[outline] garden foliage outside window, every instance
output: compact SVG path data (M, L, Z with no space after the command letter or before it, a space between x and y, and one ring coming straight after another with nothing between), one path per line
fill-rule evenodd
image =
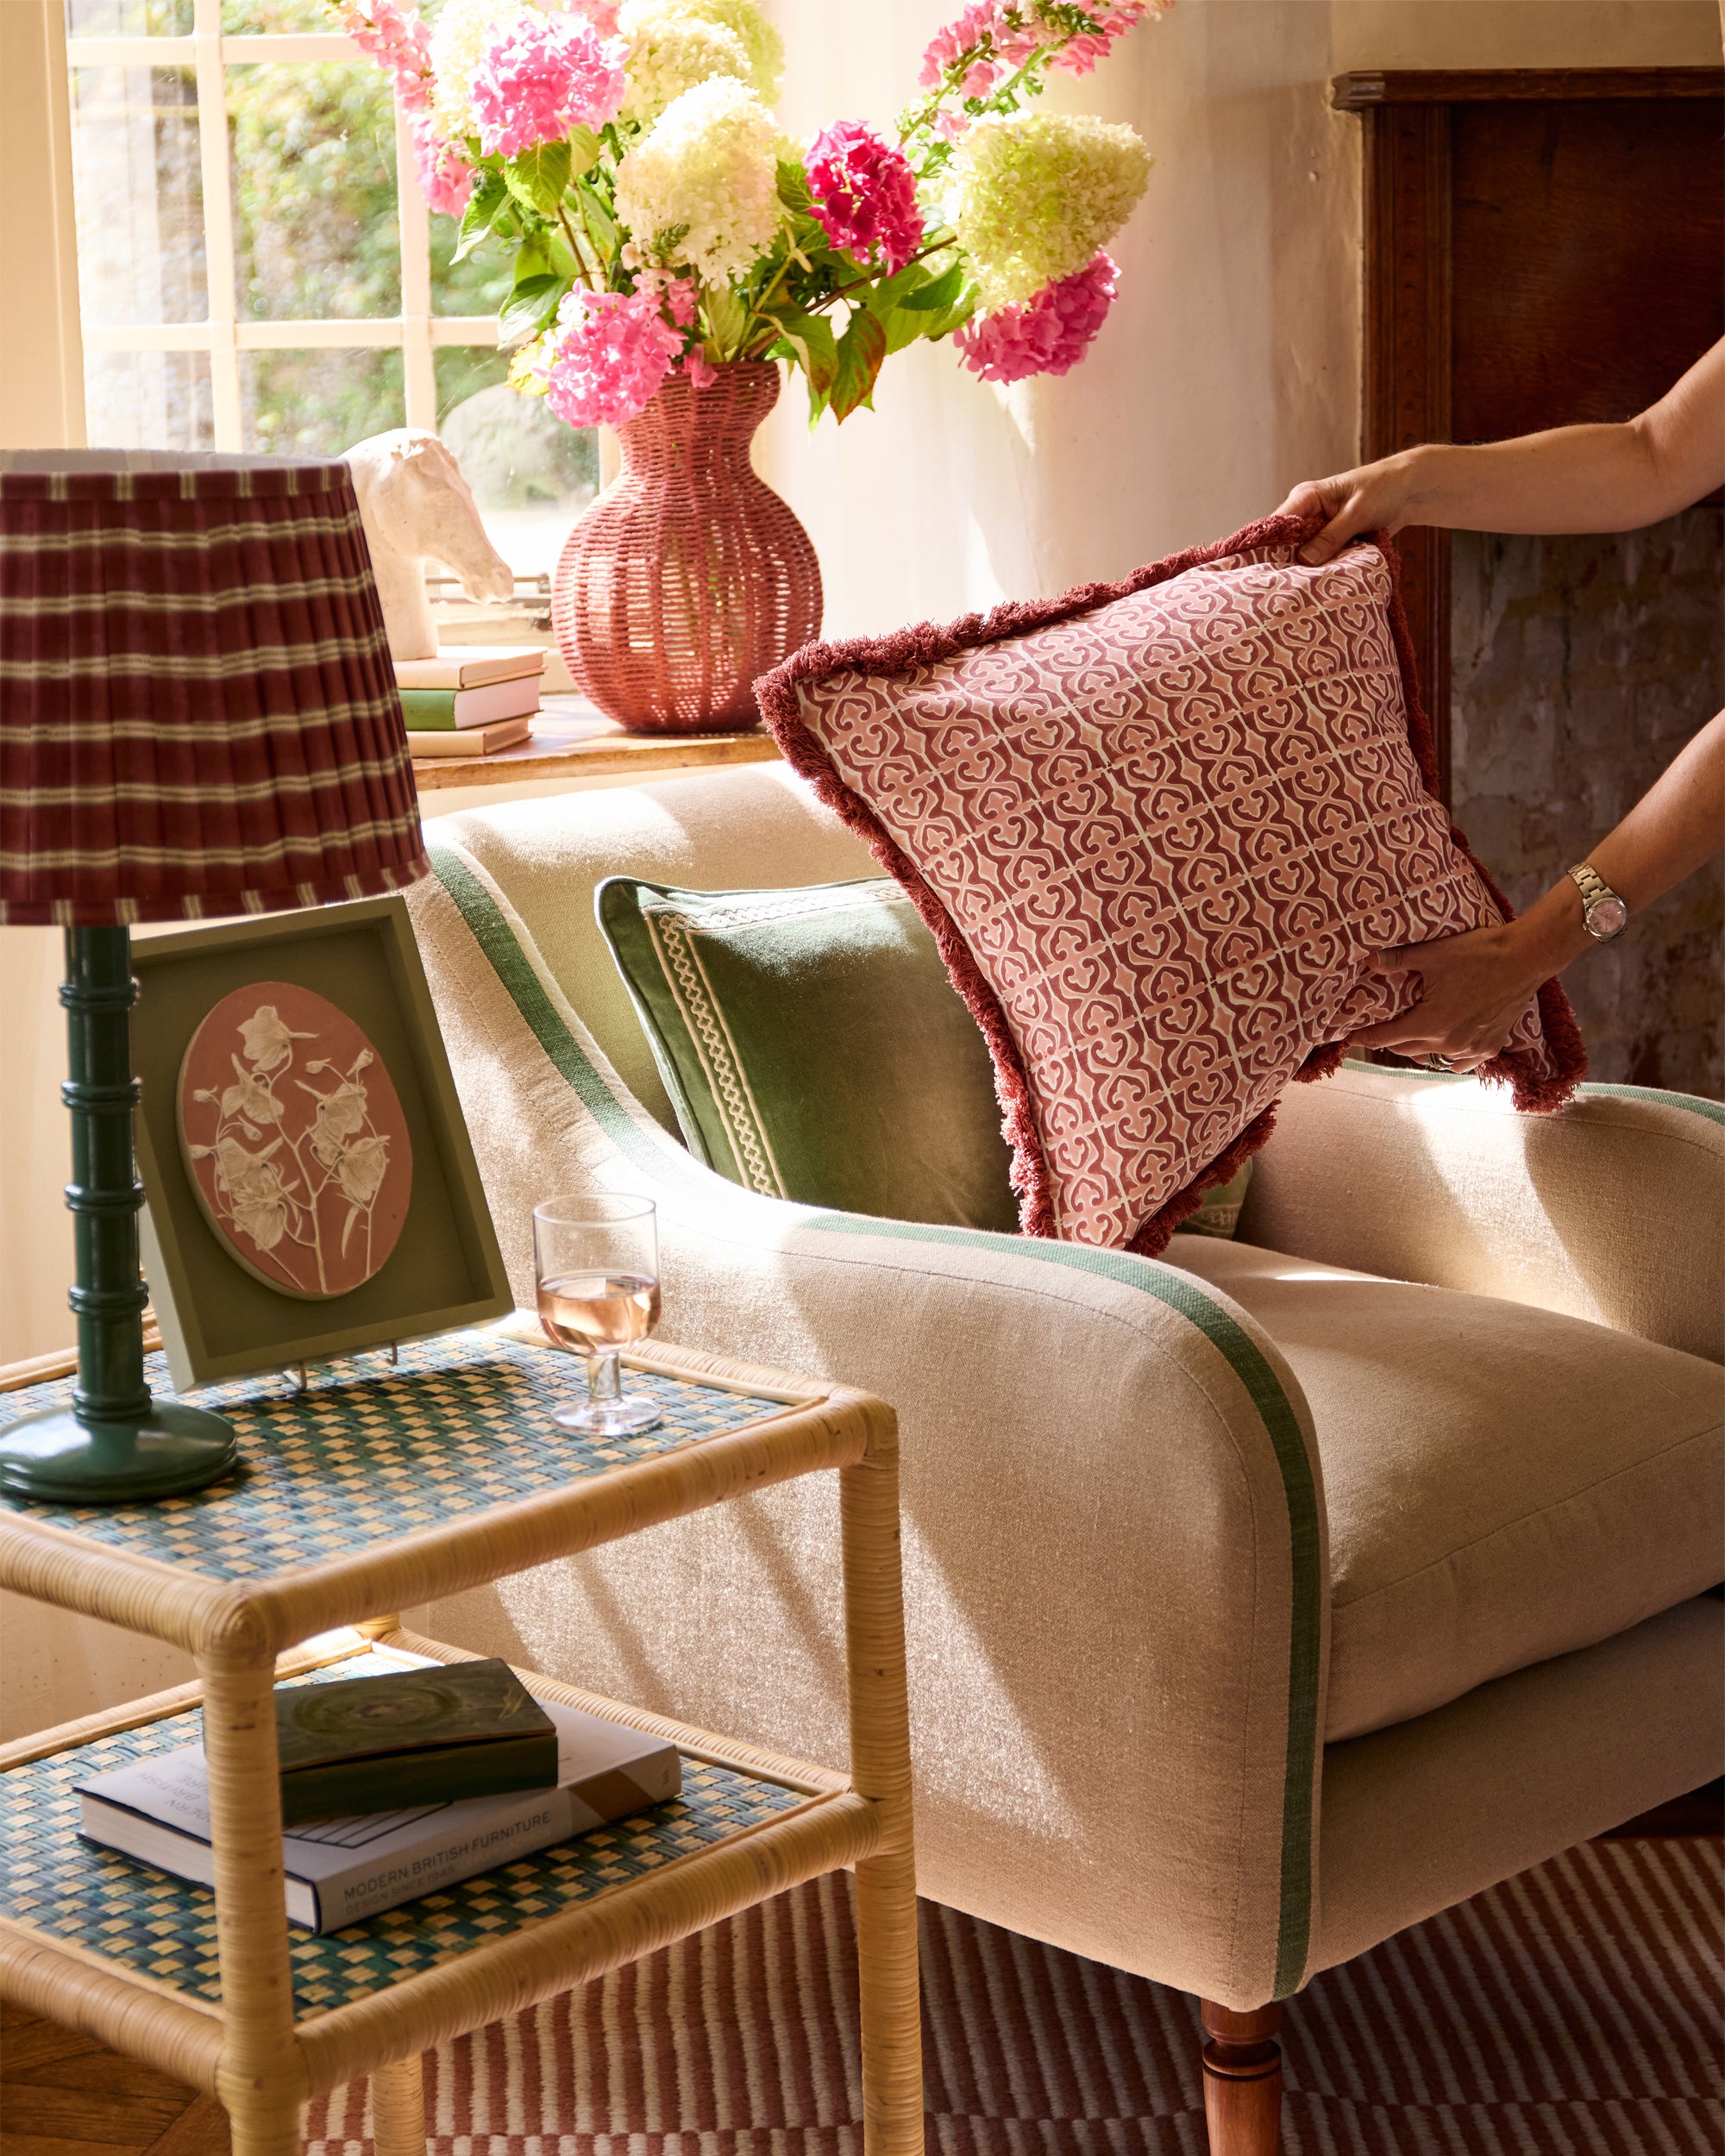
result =
M597 482L596 436L570 429L504 385L508 360L496 348L495 312L508 287L508 267L480 255L455 264L455 220L428 213L398 139L389 84L336 29L323 0L66 0L88 440L100 446L337 455L361 437L405 423L436 427L459 459L497 544L519 574L543 572Z

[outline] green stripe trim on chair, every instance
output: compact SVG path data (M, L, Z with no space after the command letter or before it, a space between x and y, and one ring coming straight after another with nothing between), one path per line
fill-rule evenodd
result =
M836 1233L1009 1251L1018 1257L1082 1271L1148 1294L1192 1323L1219 1350L1245 1388L1270 1438L1283 1483L1289 1520L1292 1581L1289 1679L1289 1729L1284 1789L1276 1997L1290 1996L1300 1986L1310 1942L1312 1796L1317 1746L1322 1593L1318 1500L1308 1457L1293 1407L1272 1369L1250 1335L1195 1281L1167 1267L1116 1250L933 1225L898 1223L847 1214L825 1214L804 1221L805 1228Z
M1280 1472L1289 1514L1292 1571L1287 1753L1284 1777L1280 1905L1275 1996L1289 1996L1299 1988L1310 1945L1312 1796L1317 1748L1322 1593L1317 1495L1296 1418L1278 1379L1247 1332L1193 1280L1164 1266L1121 1252L992 1232L830 1213L806 1215L798 1225L819 1232L1004 1251L1019 1258L1088 1273L1150 1294L1193 1324L1220 1351L1246 1389L1266 1429ZM619 1102L565 1024L495 900L470 868L450 849L434 845L428 849L433 868L536 1040L605 1133L630 1160L656 1174L699 1181L713 1176L670 1141L657 1144Z
M563 1021L496 902L461 857L448 848L434 845L427 849L431 866L543 1050L612 1141L637 1164L669 1177L688 1169L690 1180L712 1172L699 1167L668 1135L662 1147L645 1132L618 1100Z

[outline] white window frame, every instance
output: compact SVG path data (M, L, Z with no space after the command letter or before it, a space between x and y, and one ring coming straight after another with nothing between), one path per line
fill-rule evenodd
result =
M194 70L203 197L208 319L201 323L150 324L82 323L85 350L103 353L199 352L209 355L215 449L236 452L243 449L240 353L254 350L400 348L403 354L405 424L435 430L437 423L434 350L445 346L497 347L496 317L434 315L431 309L430 213L417 180L411 140L398 109L395 122L402 311L398 317L252 322L237 318L225 70L249 63L356 62L371 65L343 33L227 34L221 30L221 0L193 0L193 30L189 35L105 38L67 36L67 69L83 66L183 66Z

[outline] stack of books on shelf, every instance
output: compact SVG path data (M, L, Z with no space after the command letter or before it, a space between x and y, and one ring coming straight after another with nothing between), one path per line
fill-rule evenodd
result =
M541 680L547 654L541 645L443 647L436 657L394 662L411 756L483 756L529 738L533 716L540 708Z
M443 1665L384 1668L360 1678L279 1687L276 1700L284 1821L284 1886L289 1921L325 1934L675 1797L681 1789L681 1757L667 1740L549 1700L536 1700L500 1660ZM201 1745L141 1758L78 1785L81 1836L172 1875L209 1886L215 1880L209 1793Z

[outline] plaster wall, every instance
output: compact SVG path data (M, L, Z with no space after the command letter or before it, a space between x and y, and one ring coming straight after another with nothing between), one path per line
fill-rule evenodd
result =
M1711 0L1183 0L1163 23L1138 33L1104 70L1055 93L1071 106L1136 123L1157 161L1146 199L1114 250L1125 273L1122 296L1086 366L1065 379L997 391L963 373L950 349L913 348L886 371L875 411L810 435L794 383L762 436L762 464L812 530L828 580L828 635L881 630L1100 577L1227 530L1276 505L1292 482L1352 462L1357 450L1359 204L1355 123L1328 110L1328 77L1352 67L1710 63L1719 57L1719 18ZM59 1194L66 1174L56 937L15 929L0 936L0 1360L45 1351L69 1340L70 1239ZM909 97L921 47L957 0L778 0L793 60L781 110L787 126L806 132L837 116L886 121ZM0 1738L164 1681L178 1659L101 1626L0 1602ZM55 247L35 250L0 283L0 353L39 347L44 320L63 321L67 222ZM0 191L42 206L41 161L28 128L0 128ZM25 27L41 48L48 0L0 0L0 19Z

